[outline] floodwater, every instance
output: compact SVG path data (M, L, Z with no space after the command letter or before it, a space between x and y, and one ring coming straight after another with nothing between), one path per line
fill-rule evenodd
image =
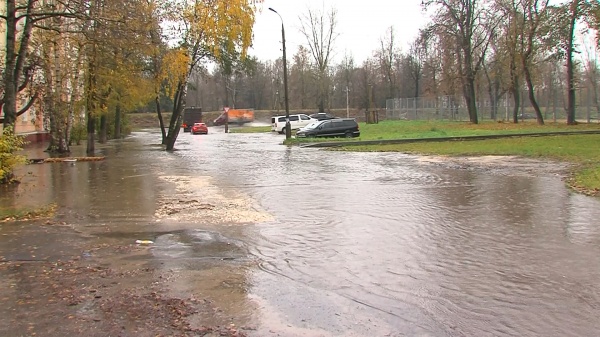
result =
M600 230L596 219L600 218L600 200L569 192L561 179L564 166L513 159L467 165L394 153L349 153L283 146L281 134L225 134L212 127L208 135L180 134L175 153L166 153L159 148L160 135L155 132L138 132L128 139L98 149L105 161L28 165L19 191L11 197L0 196L3 206L26 197L30 204L58 202L58 217L91 238L121 245L138 239L153 240L146 262L173 273L167 290L174 296L210 298L222 310L217 314L200 313L192 318L199 325L209 320L252 326L249 336L446 336L594 336L600 331ZM4 249L3 255L8 258L18 250Z

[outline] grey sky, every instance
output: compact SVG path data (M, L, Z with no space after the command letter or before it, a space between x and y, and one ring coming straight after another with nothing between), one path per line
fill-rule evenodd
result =
M285 25L288 60L295 54L299 45L307 45L305 38L299 31L300 25L299 16L307 13L308 8L319 10L335 8L337 12L338 30L339 35L336 41L334 62L339 62L343 57L345 53L352 54L356 64L360 64L370 56L374 51L380 47L380 41L390 26L394 27L397 45L406 51L410 42L414 40L418 32L428 21L425 14L421 8L421 0L370 0L366 1L348 0L264 0L262 12L258 13L254 30L254 47L248 52L262 60L274 60L281 57L281 21L276 14L268 10L269 6L273 8L282 16Z

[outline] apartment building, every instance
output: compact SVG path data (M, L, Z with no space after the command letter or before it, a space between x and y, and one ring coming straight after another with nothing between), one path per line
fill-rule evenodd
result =
M43 119L43 114L38 106L34 105L27 111L20 116L17 117L15 125L15 132L20 135L25 136L28 141L33 142L43 141L48 139L48 134L44 127ZM6 37L6 20L0 20L0 53L2 62L5 63ZM28 103L28 98L23 95L19 95L17 99L17 110L19 110ZM0 1L0 12L2 15L6 15L6 1ZM4 115L4 111L0 111L0 133L3 132Z

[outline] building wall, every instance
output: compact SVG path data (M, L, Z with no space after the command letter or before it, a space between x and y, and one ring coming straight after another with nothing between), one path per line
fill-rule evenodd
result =
M34 135L38 134L42 135L46 134L43 125L43 118L41 114L36 112L36 107L32 106L27 112L17 118L15 125L15 132L20 135L27 136L31 139L30 135ZM4 64L5 60L6 40L6 29L5 20L0 20L0 58L2 63ZM23 97L17 99L17 111L21 108L29 101ZM6 15L6 1L0 1L0 12L2 15ZM4 112L0 110L0 134L3 130ZM40 138L35 135L34 139Z

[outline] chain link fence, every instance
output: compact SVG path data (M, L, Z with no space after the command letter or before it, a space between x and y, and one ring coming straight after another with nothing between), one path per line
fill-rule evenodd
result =
M464 98L460 96L441 96L437 97L397 98L386 100L385 119L398 120L431 120L470 121ZM566 120L567 102L566 95L554 90L539 90L536 94L536 99L545 121ZM484 120L509 121L513 120L514 100L511 94L505 94L493 104L491 99L482 99L477 102L478 120ZM600 122L600 107L598 95L594 88L579 88L576 94L576 120L583 122ZM519 119L535 119L535 111L528 98L528 94L525 90L521 95L517 114Z

